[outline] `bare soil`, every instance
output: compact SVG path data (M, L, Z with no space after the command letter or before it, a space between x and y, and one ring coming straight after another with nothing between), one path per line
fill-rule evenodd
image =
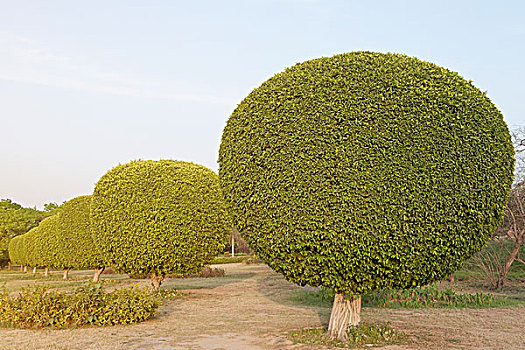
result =
M330 309L296 305L288 299L295 289L301 288L288 282L264 265L227 264L215 266L226 269L226 277L214 278L171 279L164 282L162 288L175 288L190 294L179 299L165 301L156 317L143 323L123 326L41 330L0 329L0 349L153 349L306 349L325 349L316 345L293 344L286 336L286 332L307 327L327 327ZM393 327L410 335L411 343L407 345L388 346L380 348L385 350L410 349L525 349L525 307L487 309L394 309L364 308L360 320L368 322L389 322ZM149 281L129 281L147 285ZM108 274L101 278L110 278Z

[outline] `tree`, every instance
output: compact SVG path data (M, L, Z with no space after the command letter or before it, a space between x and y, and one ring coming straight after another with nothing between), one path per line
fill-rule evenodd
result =
M77 197L68 201L64 204L58 218L57 229L60 234L59 242L61 247L61 254L57 255L59 265L63 266L67 269L71 268L78 269L94 269L93 281L98 281L104 269L104 260L102 254L93 240L90 227L90 215L91 195Z
M497 279L495 286L496 289L501 289L514 262L516 261L525 265L525 260L520 258L520 252L525 240L525 184L521 183L512 189L505 216L502 226L500 228L498 233L504 233L503 238L507 237L513 242L512 247L510 251L504 244L504 240L501 235L498 243L509 253L503 264L499 264Z
M17 236L12 238L9 242L8 247L8 254L9 258L12 263L19 264L22 266L24 261L22 254L21 240L21 236Z
M44 205L44 212L48 213L51 215L53 215L60 212L61 211L63 206L65 203L65 201L61 204L60 205L54 202L46 203Z
M489 280L493 289L502 289L509 273L515 261L525 265L525 261L520 256L520 251L523 247L525 243L525 128L521 127L516 127L511 130L512 138L515 151L516 164L515 168L513 184L502 224L500 226L492 238L491 246L482 251L475 257L474 262L482 269Z
M349 324L357 325L360 318L360 295L380 288L407 288L424 285L442 279L460 267L464 261L482 248L500 223L512 181L513 153L509 132L501 114L484 93L455 73L436 65L403 55L366 52L354 52L300 63L269 79L249 94L232 113L224 130L219 153L219 178L234 224L243 234L254 253L287 279L300 285L322 286L335 289L336 294L328 331L330 336L345 340Z
M153 288L158 290L165 276L171 274L182 275L200 272L223 248L226 237L231 228L229 219L218 182L217 175L205 167L191 163L171 160L149 161L139 160L115 167L109 171L97 182L92 198L91 213L92 233L96 242L111 266L122 272L138 274L151 274Z
M3 266L9 262L8 248L10 240L14 237L21 235L27 232L38 225L45 218L53 213L47 213L30 208L25 208L9 199L0 199L0 266Z
M45 268L45 276L47 276L50 267L63 268L63 267L58 261L57 256L61 255L63 251L63 246L61 240L61 236L59 232L58 221L59 223L59 215L53 215L43 220L38 227L38 231L34 238L34 249L36 256L36 262L37 266Z
M514 183L517 187L517 185L522 185L525 181L525 126L517 126L512 128L511 132L515 153L516 163L515 168L515 172Z

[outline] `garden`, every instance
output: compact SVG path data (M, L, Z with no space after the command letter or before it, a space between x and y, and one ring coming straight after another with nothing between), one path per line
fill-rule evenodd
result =
M169 160L136 160L113 167L98 180L92 194L77 197L43 212L31 211L7 200L2 200L2 243L4 268L1 272L0 312L1 340L10 348L94 348L178 349L354 348L382 347L386 349L487 348L519 348L523 343L521 328L525 319L525 263L522 258L525 229L525 187L522 158L523 132L517 129L512 136L501 114L484 93L453 71L401 54L353 52L301 62L270 78L251 93L235 108L224 129L219 152L219 173L192 162ZM250 255L234 256L236 246L244 241Z

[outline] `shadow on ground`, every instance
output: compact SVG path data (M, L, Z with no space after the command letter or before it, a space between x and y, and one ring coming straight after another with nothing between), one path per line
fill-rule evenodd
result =
M237 273L233 274L228 274L224 277L196 278L173 278L165 280L162 284L161 288L168 289L184 290L207 289L211 289L229 284L235 283L254 277L255 273Z
M328 327L328 322L332 304L329 302L319 305L310 305L303 300L300 300L301 292L306 288L291 283L285 280L283 276L274 274L267 274L257 279L257 291L274 302L286 306L291 306L316 312L323 327Z

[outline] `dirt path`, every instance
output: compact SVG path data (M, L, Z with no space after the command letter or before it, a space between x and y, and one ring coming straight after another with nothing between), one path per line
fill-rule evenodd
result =
M260 265L250 266L239 264L222 265L229 277L212 279L169 280L163 285L167 287L187 290L191 295L175 301L167 301L156 318L140 324L114 327L53 330L28 330L0 329L0 349L193 349L323 349L322 347L293 344L283 335L286 331L308 327L319 327L328 323L329 309L293 305L287 298L297 287L284 280L265 266ZM403 349L525 349L525 308L487 309L448 309L394 310L365 308L362 317L364 321L390 321L393 327L413 335L414 343L410 345L383 347L388 350Z

